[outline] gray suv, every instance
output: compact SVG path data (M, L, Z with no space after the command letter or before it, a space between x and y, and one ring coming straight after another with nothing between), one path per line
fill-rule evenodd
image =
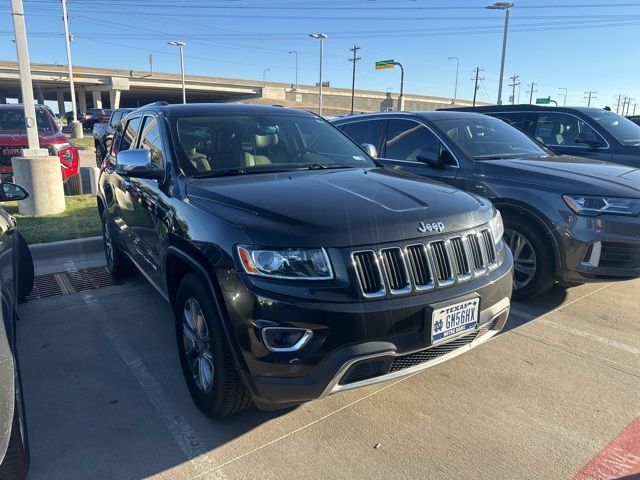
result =
M640 169L583 158L558 155L505 122L489 116L466 112L437 111L433 112L397 112L361 115L337 119L332 122L358 143L371 145L380 152L379 160L390 169L426 176L491 199L502 214L505 225L505 240L514 254L514 298L523 298L542 293L559 280L569 284L640 277Z

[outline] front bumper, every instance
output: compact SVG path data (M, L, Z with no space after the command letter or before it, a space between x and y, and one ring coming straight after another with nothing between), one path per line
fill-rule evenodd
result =
M502 329L508 316L512 283L511 256L508 252L501 265L487 276L468 282L418 295L392 299L349 303L304 301L288 297L266 298L259 292L250 292L235 272L219 271L218 276L241 360L241 372L257 406L266 410L281 408L302 403L336 392L404 376L440 363L485 342ZM427 306L443 302L455 303L471 295L480 295L479 329L434 346L430 345L430 316ZM277 353L269 351L261 340L260 329L266 326L294 327L311 330L314 335L300 351Z
M566 220L565 225L559 230L561 247L560 251L564 253L564 265L559 274L559 278L566 282L582 282L605 281L640 277L640 218L617 215L603 215L596 217L587 217L571 214Z

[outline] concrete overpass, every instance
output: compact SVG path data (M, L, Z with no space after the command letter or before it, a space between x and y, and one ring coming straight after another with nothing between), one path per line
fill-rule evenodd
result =
M74 66L74 76L78 109L83 112L92 107L99 108L135 107L159 100L175 103L181 102L181 75L174 74L117 69ZM317 86L301 85L296 88L289 84L225 78L186 75L187 102L220 102L243 101L250 103L277 104L311 110L317 110L318 96ZM57 100L60 113L65 111L64 101L71 101L68 82L68 72L65 65L38 64L31 65L36 100L40 103ZM381 111L398 107L397 97L383 92L356 90L355 112ZM5 103L7 98L21 99L17 62L0 61L0 103ZM323 113L327 115L342 115L350 112L351 92L349 88L323 88ZM433 110L451 105L451 99L447 98L404 94L404 110ZM470 105L470 101L458 100L455 105Z

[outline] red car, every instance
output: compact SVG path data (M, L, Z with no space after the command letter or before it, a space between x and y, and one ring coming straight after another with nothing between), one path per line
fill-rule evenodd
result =
M41 106L36 106L36 118L41 148L47 148L52 156L56 156L60 159L62 178L65 183L65 191L69 194L80 194L79 155L76 146L70 144L67 137L57 125L54 118L48 110ZM22 104L0 104L0 175L4 180L12 176L12 169L11 158L20 155L22 149L28 146L24 115L24 109Z

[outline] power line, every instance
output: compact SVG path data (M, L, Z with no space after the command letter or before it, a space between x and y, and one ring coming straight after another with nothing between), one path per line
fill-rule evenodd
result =
M479 68L480 67L476 67L475 72L475 78L470 79L475 81L474 88L473 105L475 108L477 94L479 87L479 82L483 80L484 78L485 77L480 77L480 72L484 72L484 70Z
M520 82L517 80L521 77L520 76L515 74L508 78L512 79L512 83L507 86L512 87L512 94L511 101L512 105L515 104L515 92L516 86L520 86Z
M533 82L527 85L530 87L529 94L529 104L532 104L533 97L533 93L537 92L538 91L534 89L536 84L537 83Z

